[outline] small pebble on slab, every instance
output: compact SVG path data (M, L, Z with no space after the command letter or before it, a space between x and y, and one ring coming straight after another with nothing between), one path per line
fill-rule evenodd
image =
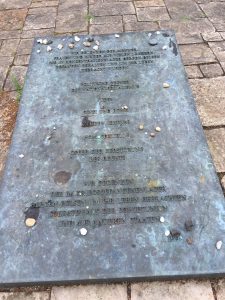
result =
M37 39L37 43L43 44L41 43L43 43L43 40L41 39Z
M74 39L76 42L79 42L80 40L81 39L77 36L75 36Z
M169 88L170 86L170 84L166 82L164 83L163 84L164 89L165 88Z
M118 38L121 36L119 34L115 34L115 37Z
M155 133L151 132L153 133L150 133L151 138L152 137L155 137Z
M20 154L19 156L20 158L24 158L24 154Z
M42 51L39 49L38 48L37 53L40 53Z
M162 48L163 50L167 50L168 48L165 44Z
M56 47L60 50L64 47L62 46L64 45L60 44Z
M165 231L165 236L169 237L168 236L170 235L170 231L168 230Z
M96 40L95 43L98 47L100 44L100 42Z
M156 132L160 132L161 130L161 128L157 126L155 129Z
M151 39L149 42L150 47L151 46L154 46L158 44L158 41L155 39Z
M216 249L219 250L221 249L223 243L221 242L223 241L218 241L216 244Z
M160 222L163 223L165 222L165 218L164 217L160 217Z
M87 41L83 42L83 45L86 47L90 47L91 45L91 43Z
M28 227L32 227L36 224L36 220L33 218L27 218L25 221L26 226Z
M71 49L73 49L75 45L72 43L71 43L67 46Z
M87 233L87 229L85 228L81 228L80 230L80 234L83 236L85 236Z
M96 46L93 46L93 48L96 52L99 48L98 45L94 45Z
M53 49L49 46L47 46L47 52L53 51L51 50Z
M143 130L144 129L144 125L142 124L139 125L139 130Z

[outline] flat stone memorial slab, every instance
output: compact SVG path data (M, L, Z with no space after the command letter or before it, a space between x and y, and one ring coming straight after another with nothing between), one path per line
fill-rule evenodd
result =
M48 38L45 44L35 41L10 152L1 186L0 203L0 285L107 281L212 276L225 274L225 246L218 241L224 241L225 227L225 206L224 197L212 161L187 80L174 34L170 31L146 33L130 33L96 36L87 43L86 36L80 36L80 41L75 41L73 37Z

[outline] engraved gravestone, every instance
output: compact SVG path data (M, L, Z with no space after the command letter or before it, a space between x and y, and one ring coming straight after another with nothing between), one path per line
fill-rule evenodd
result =
M149 33L124 33L119 36L111 35L94 36L94 40L85 36L48 38L44 40L35 40L12 143L1 186L0 203L0 285L4 285L122 280L154 278L169 278L225 274L225 247L220 247L219 241L223 241L225 230L224 199L200 123L182 63L173 31L162 31Z

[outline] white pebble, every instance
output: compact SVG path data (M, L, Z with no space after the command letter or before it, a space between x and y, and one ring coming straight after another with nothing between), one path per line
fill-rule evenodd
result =
M53 51L51 50L53 49L49 46L47 46L47 52Z
M165 218L164 217L160 217L160 222L163 223L165 222Z
M145 132L145 135L149 134L147 133L149 132Z
M56 127L54 125L53 130L56 130Z
M119 34L115 34L115 37L118 38L121 36Z
M38 198L39 196L37 193L35 197Z
M156 34L159 35L160 33L160 31L156 31Z
M222 244L222 241L218 241L216 244L217 251L218 250L220 250L222 246L223 242Z
M48 44L48 40L47 39L43 39L45 40L42 40L42 44L47 45Z
M97 51L99 49L98 45L95 45L94 47L93 45L93 49Z
M64 45L60 44L56 47L60 50L64 47L62 46Z
M74 39L76 42L79 42L80 40L81 39L77 36L75 36Z
M90 47L91 45L91 43L87 41L83 42L83 45L86 47Z
M168 48L165 44L162 48L163 50L167 50Z
M87 229L85 228L81 228L80 230L80 234L83 236L85 236L87 233Z
M170 86L170 84L166 82L164 83L163 84L164 89L165 88L169 88Z
M89 209L89 206L86 206L86 209Z
M42 39L38 39L37 42L38 43L42 44L43 42L43 40Z
M40 53L42 51L39 49L38 48L37 53Z
M20 158L24 158L24 154L20 154L19 156Z
M98 47L100 44L101 43L97 40L96 39L95 43Z
M75 45L72 43L71 43L67 46L71 49L73 49Z
M165 231L165 236L169 237L168 236L170 235L170 231L168 230Z
M161 128L160 127L156 127L155 130L155 131L160 132L161 130Z
M148 33L148 37L151 37L152 35L152 33Z

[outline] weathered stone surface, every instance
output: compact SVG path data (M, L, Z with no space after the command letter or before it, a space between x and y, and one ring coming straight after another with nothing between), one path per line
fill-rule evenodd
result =
M21 34L21 30L17 30L7 31L0 30L0 39L19 39Z
M33 44L33 39L22 39L19 44L17 51L17 55L29 55L31 52Z
M116 5L113 3L99 3L91 5L90 6L90 13L95 16L117 15L134 14L135 14L135 10L134 6L132 2L117 2Z
M6 159L8 152L9 146L11 142L10 140L0 140L0 180L1 180L3 173Z
M202 12L193 0L187 0L183 1L177 0L165 0L165 3L169 12L170 16L174 19L178 19L189 18L189 19L198 18L204 17L204 14Z
M27 39L26 38L30 39L29 38L47 36L52 36L54 33L54 26L53 28L47 29L28 30L23 31L21 35L21 38Z
M137 17L139 21L154 21L169 20L170 18L168 14L167 9L163 7L148 7L144 8L138 8L136 9L137 13Z
M4 88L3 87L4 82L8 71L10 66L11 65L13 61L13 57L0 57L0 89Z
M176 20L162 21L159 23L161 28L163 29L165 28L172 29L176 32L176 36L179 44L201 43L203 41L202 38L201 34L215 33L214 28L210 22L206 18L202 18L200 19L192 20L188 19Z
M9 74L7 78L4 90L9 91L17 90L16 89L16 82L17 82L22 86L23 86L26 73L27 69L27 67L23 66L13 66L11 69Z
M190 65L204 63L216 62L216 60L215 56L209 47L205 44L195 44L191 45L182 45L180 46L180 50L182 55L183 61L185 65Z
M0 140L10 140L13 130L16 118L18 107L18 103L15 98L14 100L12 97L11 93L1 92L0 95Z
M23 28L23 30L28 30L41 29L50 28L55 26L56 10L55 8L49 7L47 8L34 8L30 10L29 9L29 14L26 19L25 24Z
M214 300L213 292L209 281L203 281L199 282L193 281L188 281L184 282L161 282L143 283L131 284L131 300L154 300L158 299L169 300L210 300Z
M90 285L82 286L82 285L70 287L53 287L51 294L51 300L70 300L74 299L79 300L84 300L88 299L95 300L127 300L127 288L126 284L104 284L98 285Z
M90 33L93 34L103 34L118 33L123 32L123 26L122 22L117 22L110 24L111 23L106 24L92 25L90 27Z
M0 10L9 9L13 9L28 8L31 2L31 0L2 0L0 3Z
M201 6L202 9L218 31L225 31L225 25L224 21L225 11L225 3L223 2L209 2L211 3L203 4Z
M188 77L188 78L192 79L193 78L202 78L203 76L203 75L200 70L198 66L193 65L191 66L185 66L185 69L187 73Z
M86 14L82 15L81 15L79 11L75 13L71 12L72 13L64 13L58 14L56 22L56 27L55 32L58 33L78 32L86 31L88 27L88 21L86 17L85 18Z
M125 31L155 31L159 29L159 27L157 23L155 22L141 22L135 21L137 22L124 22Z
M225 41L220 41L222 42L210 42L209 45L212 50L220 62L225 62Z
M205 134L209 145L210 151L212 154L212 155L217 172L225 172L225 128L219 128L221 129L217 129L205 130Z
M15 65L20 65L18 66L27 65L29 64L30 56L31 55L18 55L15 57L14 64Z
M217 77L223 75L224 72L223 71L221 67L218 63L214 64L209 64L201 65L200 68L204 76L208 78L213 77Z
M18 45L20 41L19 39L8 39L10 40L5 40L3 41L1 46L0 49L0 56L14 56L17 50Z
M202 32L202 36L205 41L210 42L219 41L223 40L223 39L220 33L219 32L215 32L207 30L206 32Z
M191 85L193 93L195 97L197 104L198 111L203 125L206 126L212 126L225 125L225 113L224 115L225 107L225 96L224 98L225 90L225 77L218 77L218 78L190 80Z
M225 279L220 279L216 285L215 284L216 298L218 300L225 300ZM223 183L224 181L224 190L225 188L225 175L222 180L222 185Z
M30 8L39 7L47 7L54 6L58 6L59 2L60 1L56 0L54 1L49 1L33 2L30 6Z
M47 292L35 292L27 293L23 292L19 292L17 293L0 293L0 300L49 300L49 293Z
M152 7L165 6L165 5L163 0L147 0L143 1L137 0L138 1L134 1L136 7L147 7L151 6Z
M4 31L17 30L22 28L26 17L27 11L27 9L22 9L18 10L14 10L0 11L0 31Z
M102 16L98 17L95 17L90 20L90 24L93 25L93 24L96 25L113 24L116 23L121 23L122 21L122 16ZM131 15L131 16L136 18L136 16L135 15Z

